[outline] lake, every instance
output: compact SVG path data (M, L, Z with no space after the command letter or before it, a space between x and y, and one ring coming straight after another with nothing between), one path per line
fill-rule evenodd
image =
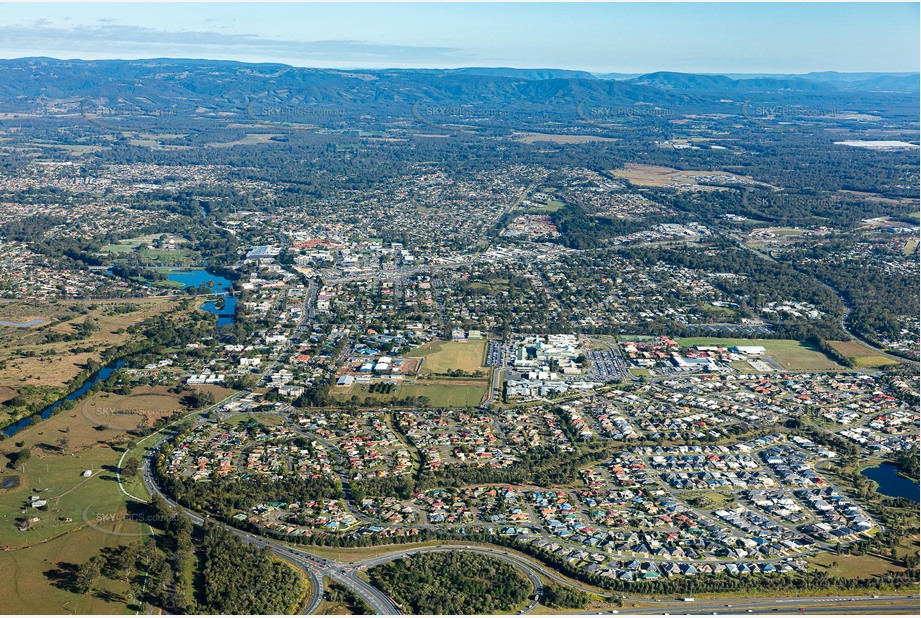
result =
M205 284L214 292L223 294L223 305L219 310L217 301L208 301L202 304L200 308L217 316L217 327L233 324L236 311L237 299L228 293L232 282L227 279L211 273L205 269L170 272L167 279L184 284L183 287L195 287Z
M49 418L57 408L61 405L63 401L72 401L82 396L96 384L109 378L113 372L122 367L125 363L121 360L117 360L103 367L93 375L76 390L42 410L39 415L42 420ZM32 424L32 417L30 416L4 428L2 431L6 436L12 436L24 429Z
M921 492L921 488L918 483L898 475L898 467L890 463L883 463L877 467L864 469L862 472L864 476L876 482L878 485L877 491L882 494L893 497L899 497L908 499L919 503L919 492Z

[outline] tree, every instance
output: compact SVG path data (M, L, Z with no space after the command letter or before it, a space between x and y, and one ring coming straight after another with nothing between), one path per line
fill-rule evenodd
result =
M30 459L32 454L30 448L26 447L15 453L14 458L13 465L23 465Z
M103 562L103 557L99 555L95 555L77 569L75 581L75 587L76 591L82 594L88 593L93 587L100 576Z
M134 457L129 457L124 463L121 469L121 473L127 477L132 477L136 476L138 472L140 467L140 463L138 459Z

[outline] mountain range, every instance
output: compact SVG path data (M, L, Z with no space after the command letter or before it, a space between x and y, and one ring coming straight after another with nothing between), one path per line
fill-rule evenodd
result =
M0 111L35 111L61 101L88 100L161 109L167 104L174 110L238 110L255 101L276 105L292 102L302 105L337 106L372 112L399 105L517 106L527 110L588 102L601 105L696 106L715 102L772 101L787 105L820 100L863 101L897 100L899 105L917 108L919 73L815 73L800 75L769 75L737 76L660 72L631 76L620 74L594 75L579 70L501 68L349 70L301 68L278 64L166 58L139 60L62 60L47 58L0 59Z

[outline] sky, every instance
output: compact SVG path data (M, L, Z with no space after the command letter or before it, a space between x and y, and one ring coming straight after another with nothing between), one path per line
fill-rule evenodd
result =
M595 72L645 73L659 70L718 73L802 73L814 71L917 71L919 67L919 3L455 3L103 3L28 3L0 3L0 59L34 56L91 59L175 57L285 63L296 66L332 68L450 68L476 66L577 69Z

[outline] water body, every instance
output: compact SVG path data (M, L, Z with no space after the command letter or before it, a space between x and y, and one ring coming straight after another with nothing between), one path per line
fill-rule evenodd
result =
M861 474L879 484L878 485L877 491L882 494L893 497L899 497L908 499L915 502L919 502L919 494L921 494L921 487L919 483L898 475L898 467L890 463L884 463L877 467L864 469Z
M212 292L223 294L223 306L218 309L218 301L208 301L202 304L200 308L217 316L217 327L233 324L237 305L237 299L228 293L232 282L226 278L215 275L203 269L172 272L168 275L168 279L182 283L184 288L195 287L205 284L210 288Z
M0 320L0 325L9 326L19 328L29 328L43 323L45 321L42 319L34 319L28 322L20 323L12 322L4 320Z
M49 418L60 405L65 401L72 401L77 399L87 393L96 384L109 378L114 372L126 364L121 360L117 360L105 366L94 374L79 388L73 392L42 410L39 415L42 420ZM3 429L2 432L7 436L12 436L24 429L32 424L32 417L27 417Z

